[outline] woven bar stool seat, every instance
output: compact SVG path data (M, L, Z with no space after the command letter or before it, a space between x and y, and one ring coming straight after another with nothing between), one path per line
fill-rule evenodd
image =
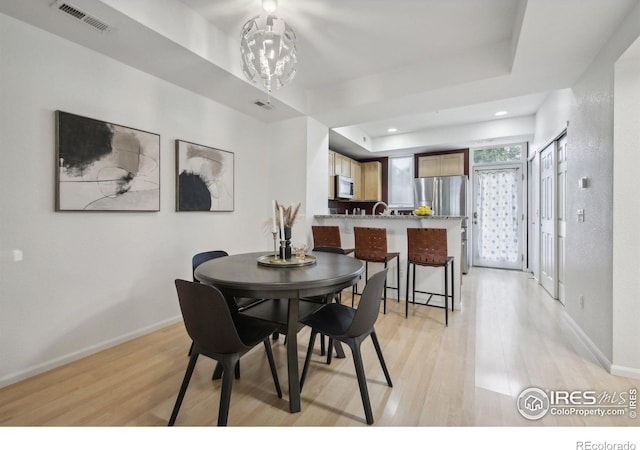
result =
M314 243L314 248L327 247L331 247L342 248L340 231L338 226L312 226L312 231ZM348 249L342 249L346 255L354 252L353 248Z
M355 251L355 258L365 262L365 280L368 280L368 263L383 263L386 269L389 262L396 258L396 287L388 286L385 279L383 306L383 313L386 313L386 307L387 289L395 289L398 293L398 303L400 298L399 281L400 272L399 269L399 252L388 252L387 245L387 230L383 228L354 227ZM352 292L352 306L354 297L357 293L357 284L354 284Z
M442 308L445 312L445 325L448 326L448 309L449 299L451 299L451 310L454 310L454 257L448 256L447 243L447 229L441 229L407 228L408 251L407 266L407 279L405 303L405 317L408 317L409 295L410 285L412 290L412 304ZM416 290L416 266L444 268L444 294ZM429 304L434 295L444 297L444 306ZM422 293L430 295L425 303L416 303L415 293ZM449 294L449 268L451 272L451 291ZM413 284L410 284L410 277L413 271Z

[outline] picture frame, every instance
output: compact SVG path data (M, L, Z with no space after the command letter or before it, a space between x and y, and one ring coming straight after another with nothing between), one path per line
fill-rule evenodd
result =
M192 211L227 212L234 211L234 164L235 154L232 152L182 140L176 140L176 211L181 212Z
M160 210L160 134L153 133L57 110L55 114L56 120L56 190L55 211L133 211L156 212Z

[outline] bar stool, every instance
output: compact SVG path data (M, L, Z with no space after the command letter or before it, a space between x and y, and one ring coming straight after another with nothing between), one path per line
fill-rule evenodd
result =
M447 245L447 230L436 228L427 229L421 228L407 228L408 255L407 262L407 279L405 305L405 317L408 317L410 274L411 265L413 265L412 303L416 304L415 297L416 292L430 295L426 303L416 303L419 305L441 308L445 309L445 325L448 326L448 301L451 297L451 310L454 311L454 257L448 256ZM415 290L416 276L416 266L444 268L444 294L421 291ZM437 305L428 304L434 295L444 297L445 301L444 307ZM449 296L448 285L448 272L449 266L451 271L451 293Z
M312 226L312 231L314 243L314 247L331 247L342 248L339 226ZM345 254L349 254L353 252L353 248L349 249L343 249Z
M386 307L387 289L395 289L398 293L398 302L400 301L399 276L400 276L399 261L399 252L388 252L387 247L387 230L382 228L354 227L355 251L355 258L365 262L365 280L368 280L368 262L379 263L384 263L384 267L387 268L389 260L390 261L397 257L397 268L396 287L387 286L387 282L385 278L383 308L383 313L386 314ZM352 307L355 294L357 294L357 284L354 284L352 291Z

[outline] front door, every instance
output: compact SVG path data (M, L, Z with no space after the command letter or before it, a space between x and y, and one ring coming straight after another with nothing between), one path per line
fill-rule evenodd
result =
M476 168L473 173L474 179L473 183L474 197L472 230L473 234L473 265L486 267L521 270L523 265L523 242L522 223L524 216L522 197L523 175L522 164Z

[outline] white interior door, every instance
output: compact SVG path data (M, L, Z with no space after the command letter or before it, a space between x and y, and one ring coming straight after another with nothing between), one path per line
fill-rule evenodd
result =
M523 238L522 225L524 216L522 191L523 181L522 164L475 168L473 173L474 181L473 189L474 193L473 220L473 265L486 267L521 270L523 263Z
M553 298L557 298L557 276L556 253L557 244L556 239L557 232L556 227L556 176L557 172L556 157L557 150L556 149L557 142L555 141L541 152L540 159L540 251L540 282L543 287Z
M567 161L567 140L566 135L558 139L557 150L557 298L563 304L565 304L565 261L566 229L567 218L566 195L567 187L566 183Z

